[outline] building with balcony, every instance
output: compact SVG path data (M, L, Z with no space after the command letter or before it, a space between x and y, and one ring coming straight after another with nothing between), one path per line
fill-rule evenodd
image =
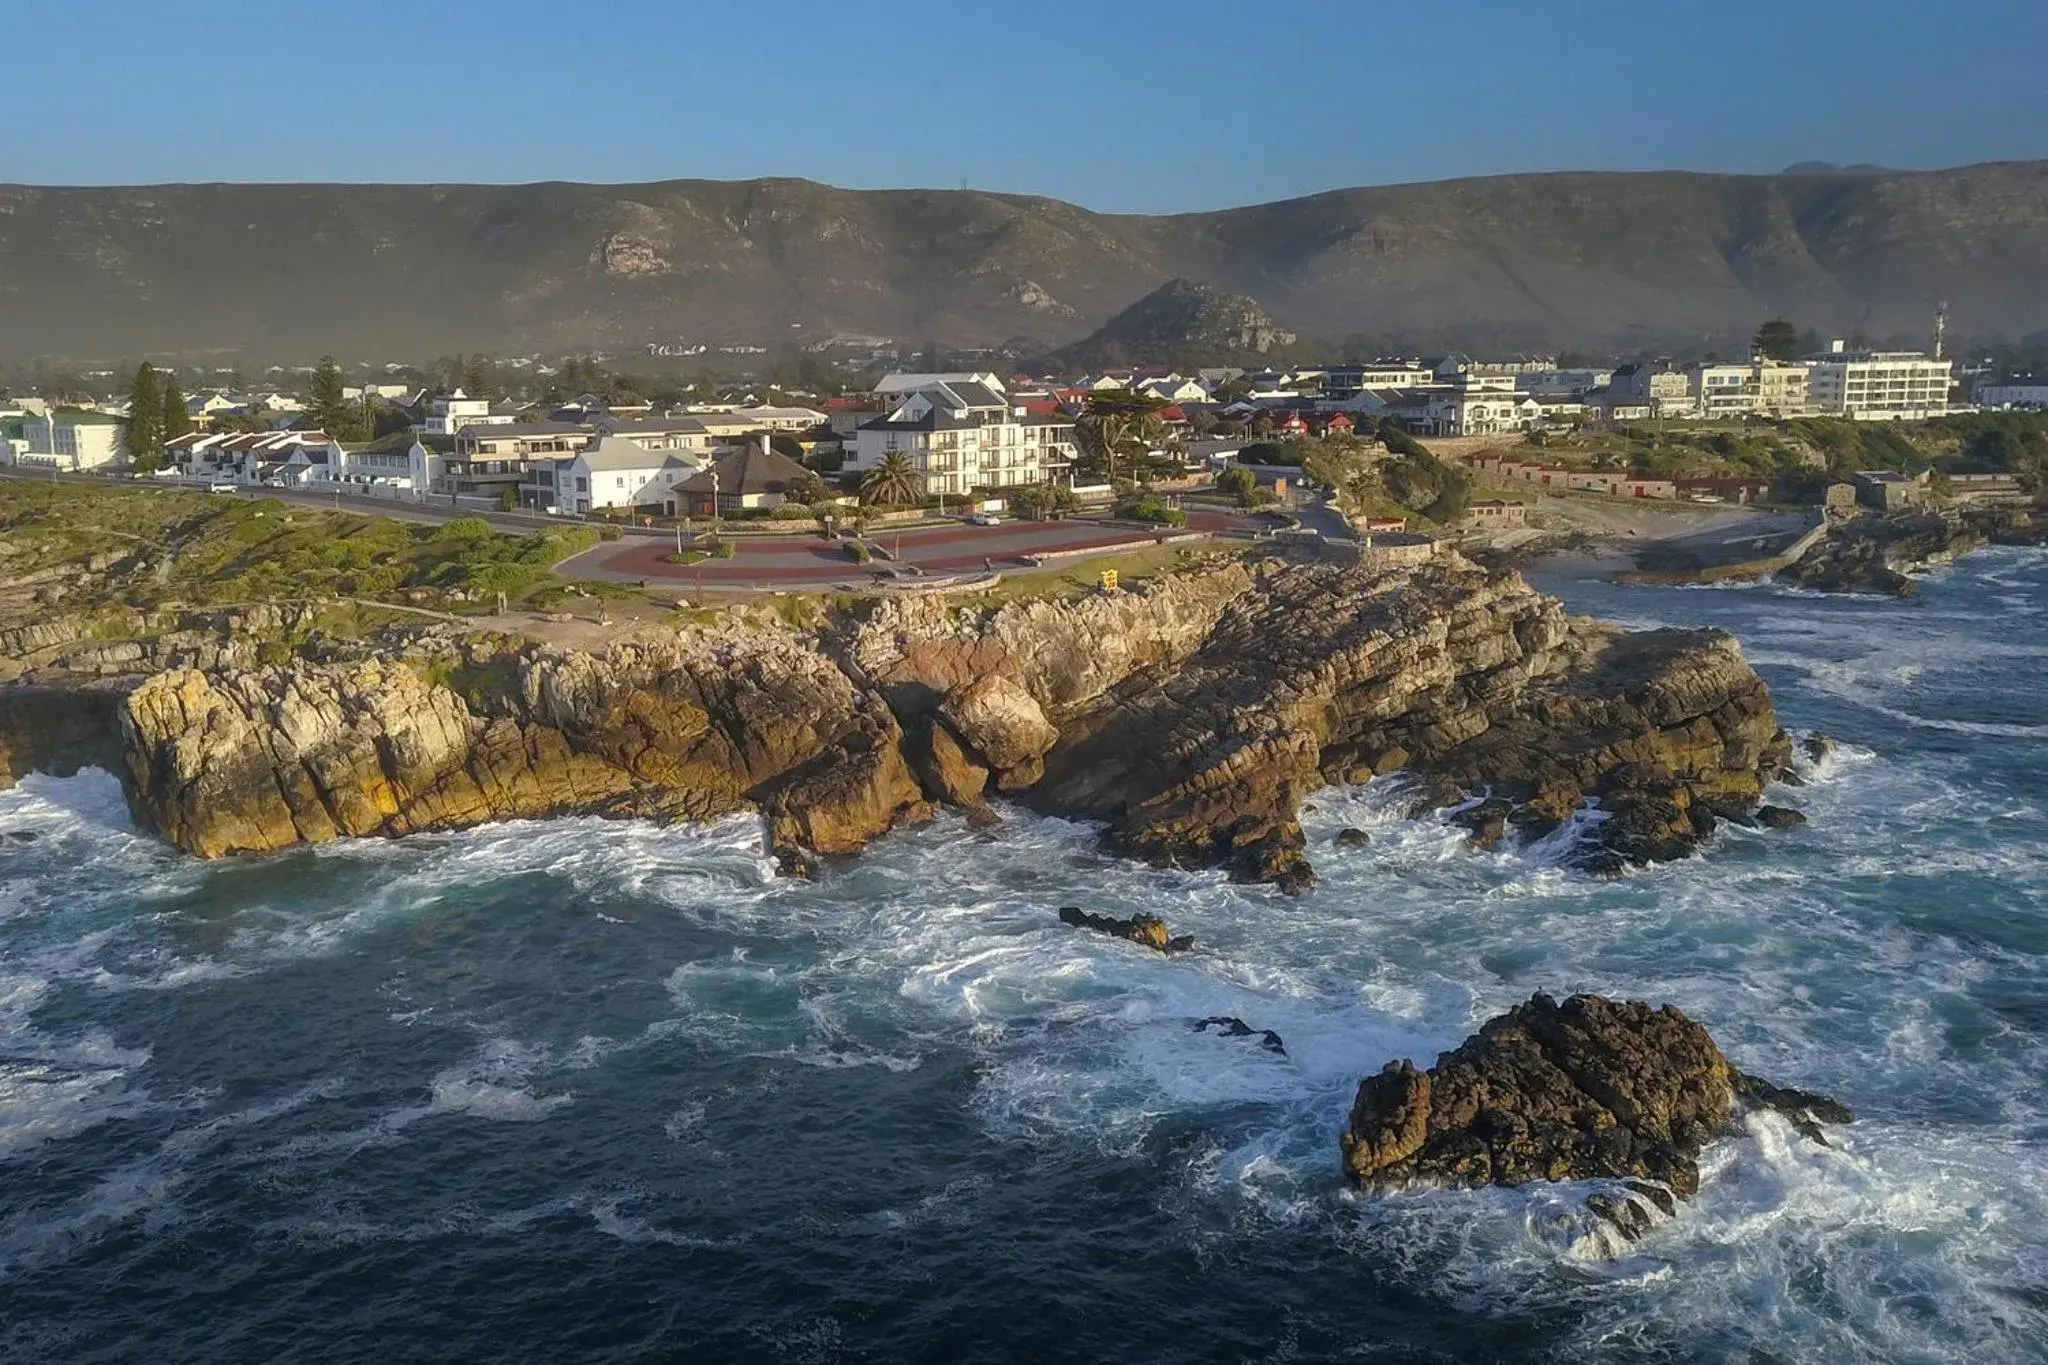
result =
M1813 406L1823 412L1863 420L1915 420L1946 415L1950 410L1950 395L1953 384L1953 361L1911 352L1847 352L1838 341L1831 352L1808 361Z
M445 460L432 492L449 495L503 498L509 489L516 499L536 467L582 451L596 438L590 429L576 424L549 421L544 422L468 425L456 433L454 450Z
M889 454L904 454L931 493L961 496L976 488L1001 489L1049 482L1070 483L1075 453L1074 424L1062 416L1036 413L1011 403L999 384L964 381L934 383L897 400L887 412L857 426L845 468L858 474L877 468Z

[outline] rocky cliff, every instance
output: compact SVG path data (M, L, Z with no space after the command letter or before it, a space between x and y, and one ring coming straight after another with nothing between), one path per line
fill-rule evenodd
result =
M869 603L801 633L779 623L729 621L588 653L494 639L434 639L260 666L169 667L135 682L123 698L77 703L88 720L55 756L34 748L32 719L11 726L12 769L117 760L139 821L202 857L572 812L689 820L759 809L775 853L792 869L843 853L942 802L980 813L992 794L1103 822L1112 845L1154 862L1216 867L1297 890L1313 879L1297 818L1301 799L1322 784L1411 770L1419 806L1457 806L1480 843L1545 834L1590 804L1600 808L1580 858L1596 870L1686 853L1711 831L1716 812L1746 812L1789 756L1764 686L1725 634L1665 631L1633 636L1575 621L1512 572L1489 572L1449 554L1424 566L1386 570L1273 560L1170 574L1128 593L963 608L935 598ZM55 704L15 688L0 725Z

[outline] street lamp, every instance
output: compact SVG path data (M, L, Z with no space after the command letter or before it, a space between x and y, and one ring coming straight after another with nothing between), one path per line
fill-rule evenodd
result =
M719 479L715 469L709 470L713 494L712 505L712 517L713 523L712 534L715 538L720 532L719 509Z

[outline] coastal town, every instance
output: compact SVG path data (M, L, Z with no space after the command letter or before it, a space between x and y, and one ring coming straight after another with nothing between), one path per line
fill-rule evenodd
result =
M1858 350L1837 339L1801 357L1789 323L1766 323L1746 360L1565 365L1552 355L1479 360L1463 354L1257 369L1136 364L1074 374L974 369L850 368L810 387L704 377L689 388L620 378L592 359L453 362L438 386L406 366L271 370L261 383L205 388L205 375L145 365L99 400L52 390L0 396L0 465L17 474L88 475L238 493L315 494L359 505L605 524L640 541L587 567L657 579L746 545L743 564L695 569L694 578L762 583L829 577L850 560L877 577L1017 564L1137 543L1147 533L1239 532L1419 543L1506 543L1590 525L1571 511L1603 502L1807 510L1810 519L1934 503L2027 503L2038 464L2000 423L2048 405L2048 388L1942 355L1940 318L1927 352ZM1967 422L1925 453L1880 431L1942 431ZM873 533L887 527L910 532L909 554L891 553ZM794 552L761 539L779 533L833 541ZM1055 518L1096 524L1094 535L1048 526ZM657 553L649 537L672 535L673 552Z

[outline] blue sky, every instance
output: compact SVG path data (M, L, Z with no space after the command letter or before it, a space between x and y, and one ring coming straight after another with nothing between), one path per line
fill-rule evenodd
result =
M1722 4L1338 0L1169 0L1118 6L1050 0L1002 5L776 0L710 4L687 0L342 0L0 0L9 57L0 121L0 181L83 185L213 180L499 181L805 177L853 187L960 186L1056 196L1108 211L1172 211L1263 201L1337 187L1546 169L1769 171L1806 158L1917 167L2048 156L2048 0L1980 0L1963 10L1892 0L1725 0Z

